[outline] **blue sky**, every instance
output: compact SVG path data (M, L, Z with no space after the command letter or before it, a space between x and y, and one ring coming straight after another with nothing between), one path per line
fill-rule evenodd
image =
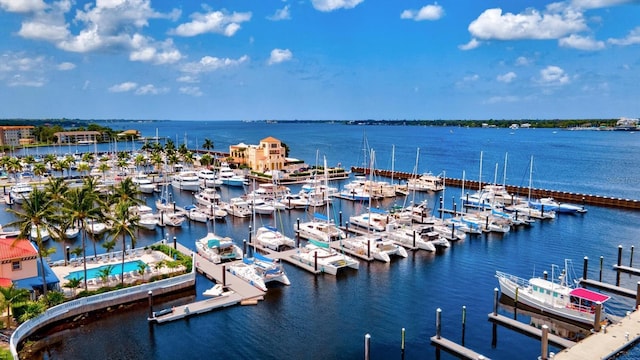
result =
M109 0L88 1L0 0L0 118L164 119L183 120L352 119L551 119L640 117L640 0L501 1L327 0L261 0L193 1Z

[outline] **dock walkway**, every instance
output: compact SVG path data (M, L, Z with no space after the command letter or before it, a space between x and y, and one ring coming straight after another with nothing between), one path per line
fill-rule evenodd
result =
M640 340L640 311L634 311L616 323L605 327L600 331L589 336L572 346L561 351L555 355L554 360L606 359L614 357L620 352L628 348Z
M219 308L240 304L244 302L254 304L259 300L263 300L266 293L251 285L242 279L226 271L226 266L230 263L215 264L180 244L178 244L178 250L187 254L193 254L195 261L197 271L205 276L209 279L222 284L227 287L230 292L221 296L206 299L164 310L155 312L148 320L160 323L172 321L184 318L189 316L206 312Z

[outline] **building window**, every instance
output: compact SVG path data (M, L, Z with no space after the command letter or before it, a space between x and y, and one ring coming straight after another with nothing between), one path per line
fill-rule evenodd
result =
M12 264L12 270L15 271L21 270L21 262L19 261L13 261Z

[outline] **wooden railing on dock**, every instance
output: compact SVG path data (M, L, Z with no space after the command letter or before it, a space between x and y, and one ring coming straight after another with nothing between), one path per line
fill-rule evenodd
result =
M585 194L545 189L531 188L531 196L535 198L551 197L560 202L564 202L578 204L593 205L597 206L640 210L640 200L617 198L598 195ZM374 175L392 178L406 180L416 176L415 174L404 172L392 172L388 170L374 170ZM504 185L508 192L518 196L529 195L529 188L525 187L510 185ZM464 180L465 188L478 189L482 186L490 184L486 182L479 183L478 181L470 180ZM463 180L454 178L445 178L445 186L462 187ZM369 174L369 169L360 167L351 167L352 172Z

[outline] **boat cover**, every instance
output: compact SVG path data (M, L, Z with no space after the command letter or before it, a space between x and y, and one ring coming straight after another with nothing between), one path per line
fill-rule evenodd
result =
M314 245L318 247L325 248L329 248L329 244L325 242L319 241L313 239L309 239L309 242Z
M594 302L598 302L603 303L609 299L610 297L606 295L596 292L583 288L576 288L571 291L569 295L585 299Z
M318 213L314 213L314 217L320 220L327 221L328 221L328 217L322 214Z
M273 262L273 259L272 259L257 252L255 252L254 255L255 258L262 261L269 262Z

